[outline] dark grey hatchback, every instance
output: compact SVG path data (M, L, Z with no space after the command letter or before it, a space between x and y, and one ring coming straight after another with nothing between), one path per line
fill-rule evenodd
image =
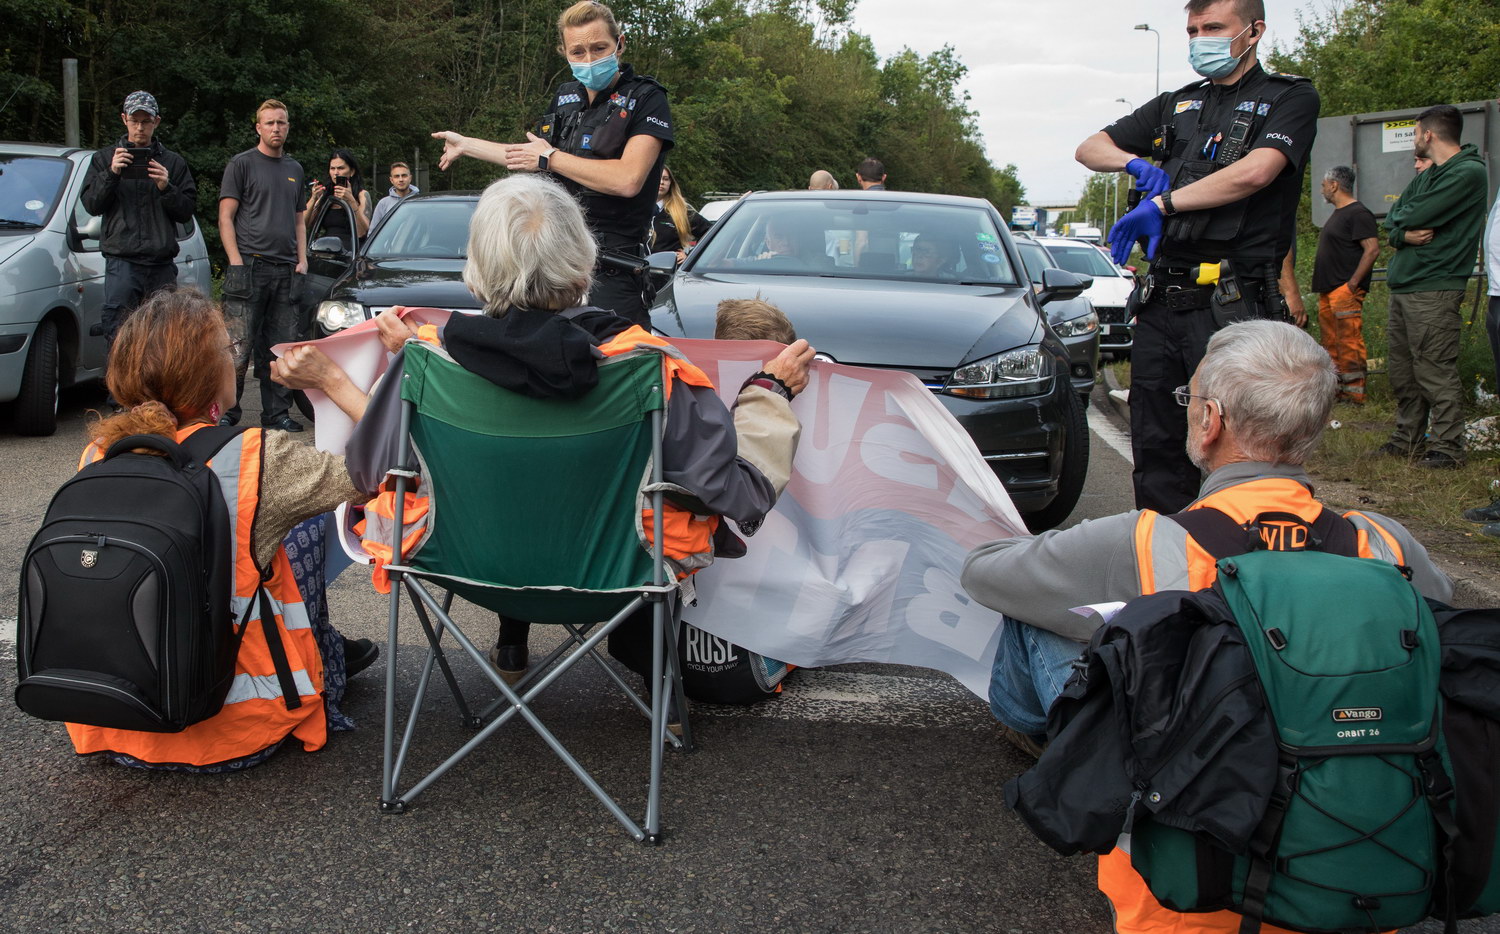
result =
M1034 294L1001 217L986 200L905 192L760 192L743 197L707 234L660 292L652 311L653 325L667 337L711 338L719 300L760 296L781 308L822 355L843 364L908 371L922 381L963 425L1033 530L1049 529L1066 519L1079 498L1087 468L1088 434L1082 404L1069 383L1069 352L1042 320L1041 305L1080 294L1088 280L1050 268L1042 289ZM670 253L651 258L658 269L670 265Z

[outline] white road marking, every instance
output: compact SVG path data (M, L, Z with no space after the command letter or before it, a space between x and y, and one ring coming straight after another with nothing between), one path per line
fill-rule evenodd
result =
M1091 405L1087 411L1087 422L1090 429L1096 436L1128 462L1134 463L1129 435L1117 427L1113 421Z
M14 658L17 617L0 617L0 657L9 658Z
M808 669L798 669L788 674L781 693L751 706L732 706L691 703L692 715L719 718L749 717L799 721L823 721L901 726L934 726L965 729L992 729L995 723L984 701L950 678L938 678Z

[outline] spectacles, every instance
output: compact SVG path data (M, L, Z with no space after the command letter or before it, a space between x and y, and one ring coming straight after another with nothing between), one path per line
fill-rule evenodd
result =
M1173 397L1180 406L1188 407L1191 399L1196 398L1202 399L1208 402L1213 402L1219 409L1221 418L1225 418L1224 406L1218 399L1190 392L1190 385L1182 385L1172 391Z

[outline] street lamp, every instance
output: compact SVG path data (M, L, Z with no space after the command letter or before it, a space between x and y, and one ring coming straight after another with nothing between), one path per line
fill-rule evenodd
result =
M1156 94L1160 95L1160 34L1149 26L1149 24L1140 24L1133 27L1135 30L1152 32L1156 38Z

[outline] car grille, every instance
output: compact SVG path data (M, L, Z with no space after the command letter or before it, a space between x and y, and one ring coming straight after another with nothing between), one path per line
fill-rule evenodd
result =
M1126 322L1126 309L1122 306L1096 306L1096 311L1101 323L1108 324L1122 324Z

